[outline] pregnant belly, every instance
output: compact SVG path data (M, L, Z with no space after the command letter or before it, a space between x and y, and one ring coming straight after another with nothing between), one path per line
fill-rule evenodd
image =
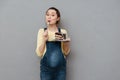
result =
M52 52L47 58L48 65L51 67L56 67L60 65L62 64L60 63L62 63L64 59L62 55L62 53L56 52Z

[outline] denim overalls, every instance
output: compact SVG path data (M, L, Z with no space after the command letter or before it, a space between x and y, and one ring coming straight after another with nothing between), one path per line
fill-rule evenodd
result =
M61 47L61 42L57 41L47 41L46 44L46 52L42 59L41 60L40 65L40 69L41 73L40 71L40 76L41 80L65 80L66 76L66 60L63 54ZM58 28L58 31L61 32L60 28ZM45 27L44 31L46 29Z

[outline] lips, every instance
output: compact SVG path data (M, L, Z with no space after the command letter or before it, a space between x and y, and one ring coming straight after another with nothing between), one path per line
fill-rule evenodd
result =
M48 20L48 22L51 22L51 20Z
M52 20L48 20L47 24L49 25L51 21Z

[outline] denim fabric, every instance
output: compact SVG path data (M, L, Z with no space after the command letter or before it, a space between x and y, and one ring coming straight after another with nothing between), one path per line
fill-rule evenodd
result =
M41 65L40 68L41 73L40 71L40 76L41 80L65 80L66 76L66 61L62 52L61 47L61 42L53 41L49 42L51 41L48 42L47 40L46 45L47 50L45 54L41 60L40 65Z

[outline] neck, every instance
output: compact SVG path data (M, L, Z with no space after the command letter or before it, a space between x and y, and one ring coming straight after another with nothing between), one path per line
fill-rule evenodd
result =
M56 31L57 29L57 25L48 25L48 29L51 31Z

